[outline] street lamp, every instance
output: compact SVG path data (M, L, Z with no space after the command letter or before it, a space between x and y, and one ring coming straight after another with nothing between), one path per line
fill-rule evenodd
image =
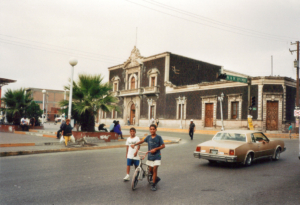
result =
M222 104L224 97L223 91L221 94L221 97L218 97L219 102L220 100L220 105L221 119L222 126L221 131L224 131L223 120L223 115Z
M183 105L185 101L185 96L182 97L182 99L179 95L178 102L178 103L181 107L180 120L181 120L180 129L182 129L183 128L182 123L182 117L183 109Z
M76 58L72 57L74 58L72 58L69 60L69 64L72 66L71 77L71 83L69 97L69 107L68 114L68 118L71 119L71 115L72 103L72 98L73 84L73 80L74 66L76 66L78 62Z
M42 120L42 124L44 124L44 123L45 111L44 113L45 109L45 98L46 90L42 90L43 96L43 111Z

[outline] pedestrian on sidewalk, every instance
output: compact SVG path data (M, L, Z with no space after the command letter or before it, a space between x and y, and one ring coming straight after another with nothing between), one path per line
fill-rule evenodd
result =
M131 129L130 127L130 137L127 138L126 145L127 145L126 150L127 168L127 174L124 179L124 181L126 181L130 180L130 174L129 176L130 170L130 166L134 165L136 169L139 164L139 158L137 155L140 148L140 146L139 145L132 148L131 145L139 142L140 140L140 138L136 136L136 129L132 127Z
M116 121L114 128L114 132L121 136L121 139L124 139L122 135L120 123L119 125L119 121Z
M290 139L291 139L292 125L293 124L289 123L289 129L288 127L289 135Z
M157 117L156 121L156 125L158 129L159 122L159 119Z
M72 135L72 129L73 129L70 124L70 119L66 119L66 123L62 130L62 136L64 137L65 141L65 146L67 147L68 142L69 142Z
M133 148L137 145L139 145L145 142L149 143L148 144L148 159L145 164L149 166L149 171L151 172L152 176L152 180L150 179L152 182L151 191L156 191L157 190L156 186L157 184L161 179L157 176L158 168L161 164L161 154L160 150L166 147L163 141L162 137L156 134L157 128L155 124L151 124L149 128L150 130L151 135L148 135L145 139L140 141L137 143L131 145L131 148Z
M189 127L189 133L191 140L193 140L193 136L195 131L195 124L193 123L193 119L191 119Z
M130 125L130 121L128 116L127 118L127 122L129 126Z
M61 122L60 128L57 132L57 139L60 139L60 133L61 133L63 129L66 124L65 119L62 119L62 124Z

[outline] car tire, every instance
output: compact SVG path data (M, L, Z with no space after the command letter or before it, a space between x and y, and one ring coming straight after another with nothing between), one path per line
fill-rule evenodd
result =
M218 163L214 160L208 160L209 164L215 164Z
M280 148L277 148L275 152L275 154L273 160L275 161L279 160L280 156Z
M245 165L246 166L251 166L253 159L252 154L248 154L246 158Z

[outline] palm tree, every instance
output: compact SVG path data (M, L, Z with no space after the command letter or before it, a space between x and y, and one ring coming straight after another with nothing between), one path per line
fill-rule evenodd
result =
M111 94L112 87L107 83L102 83L103 79L102 75L88 75L80 74L78 82L73 82L72 110L72 115L75 120L81 125L81 131L87 131L94 132L95 122L95 117L98 111L101 110L105 112L108 112L115 108L116 111L120 111L116 104L119 100ZM68 106L69 101L65 100L60 102L60 106ZM66 86L65 85L65 89L70 90L70 85Z
M26 114L25 111L27 108L31 103L33 99L34 98L30 98L31 94L30 92L25 93L25 89L21 88L21 89L14 90L8 89L1 100L6 104L6 108L1 108L2 111L6 111L7 115L7 118L9 123L13 122L13 124L18 125L20 124L20 118Z

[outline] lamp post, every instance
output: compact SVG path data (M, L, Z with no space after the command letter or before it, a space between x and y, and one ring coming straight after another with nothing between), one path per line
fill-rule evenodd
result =
M218 97L219 102L220 100L220 105L221 119L222 126L221 131L224 131L223 120L223 115L222 104L224 97L223 91L221 94L221 97Z
M69 107L68 114L68 118L71 119L71 115L72 103L72 98L73 84L73 80L74 66L76 66L78 62L76 58L71 58L69 61L70 65L72 66L71 77L71 83L69 97Z
M45 98L46 90L42 90L43 96L43 111L42 120L42 124L44 124L45 112Z
M180 111L181 109L180 113L181 111L180 116L180 121L181 119L180 128L181 130L183 128L182 123L182 117L183 109L183 105L185 101L185 96L182 97L182 99L179 95L178 102L181 107Z

